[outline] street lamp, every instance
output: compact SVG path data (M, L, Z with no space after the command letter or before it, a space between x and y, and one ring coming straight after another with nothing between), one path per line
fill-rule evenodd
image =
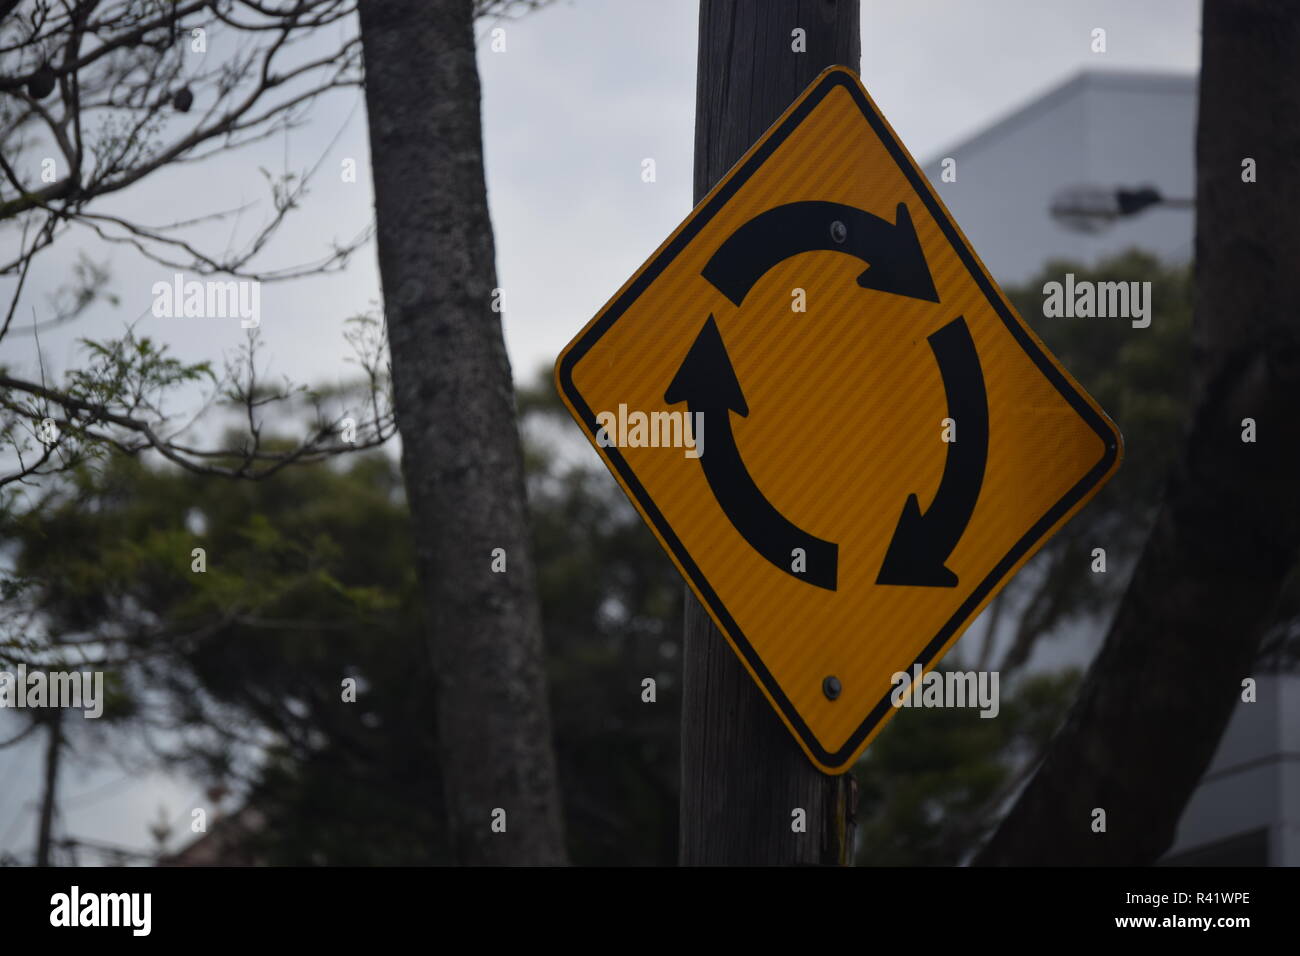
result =
M1092 234L1102 231L1119 218L1134 215L1153 206L1189 209L1194 208L1194 200L1189 198L1166 198L1153 186L1107 188L1095 185L1080 185L1065 188L1057 193L1050 206L1050 215L1063 226L1073 231Z

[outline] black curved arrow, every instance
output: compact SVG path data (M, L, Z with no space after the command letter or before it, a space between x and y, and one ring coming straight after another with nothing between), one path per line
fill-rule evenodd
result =
M963 316L959 317L927 337L942 374L950 417L957 423L956 441L949 444L941 483L929 510L922 515L916 494L908 496L878 577L876 584L936 587L956 587L959 578L944 565L968 525L979 497L987 460L989 428L987 398L980 361Z
M824 201L801 201L772 208L741 226L724 242L702 270L702 275L737 306L762 275L781 261L804 252L823 250L843 252L870 264L857 278L860 287L931 301L939 301L924 255L905 203L898 203L895 224L855 207Z
M664 401L670 405L686 401L690 413L704 413L707 451L699 458L709 485L725 514L745 540L770 563L795 577L831 591L837 588L838 545L818 538L793 525L764 497L745 467L731 429L730 411L747 417L749 409L714 318L711 314L664 394ZM802 547L806 556L806 570L801 572L791 569L793 549Z

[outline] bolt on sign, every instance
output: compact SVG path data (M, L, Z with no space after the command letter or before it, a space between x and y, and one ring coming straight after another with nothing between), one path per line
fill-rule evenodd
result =
M565 404L813 764L829 774L847 770L891 716L894 673L931 670L996 593L1107 481L1121 463L1122 439L1116 427L1018 316L853 72L832 67L802 94L566 348L556 362L557 385Z

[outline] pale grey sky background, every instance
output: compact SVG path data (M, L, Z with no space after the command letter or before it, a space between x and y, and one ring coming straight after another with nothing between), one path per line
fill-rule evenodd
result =
M505 26L507 52L490 53L486 37L493 24L479 24L486 162L507 341L517 380L532 379L690 211L697 12L696 0L558 0L548 8ZM1190 0L863 0L863 81L917 160L924 162L1082 69L1132 69L1195 72L1199 59L1199 3ZM366 227L371 215L371 189L362 94L348 92L323 101L308 125L288 138L151 178L123 194L111 208L146 222L169 221L265 196L261 167L302 169L313 164L335 137L305 205L283 230L263 261L278 266L314 258ZM98 307L73 327L41 336L47 370L76 361L78 336L105 337L143 315L138 330L168 343L183 360L217 360L244 340L238 320L156 319L149 315L152 285L171 273L135 255L78 236L36 263L19 317L25 323L66 276L76 248L109 263L121 308ZM301 382L322 383L349 377L342 320L378 303L379 293L373 245L368 245L343 274L263 287L261 325L270 370ZM148 846L147 824L163 809L170 818L187 820L197 789L193 783L88 763L94 748L79 747L70 756L60 832L136 847ZM41 757L35 742L0 752L0 852L31 850ZM11 335L0 347L0 362L31 375L37 367L33 338ZM1108 52L1092 54L1089 36L1095 26L1107 29ZM343 183L338 171L345 157L358 160L358 182ZM655 158L657 182L641 182L641 161ZM0 739L17 727L11 715L0 712ZM211 236L217 247L227 241L224 230ZM208 58L230 53L210 44ZM6 300L12 283L0 280Z

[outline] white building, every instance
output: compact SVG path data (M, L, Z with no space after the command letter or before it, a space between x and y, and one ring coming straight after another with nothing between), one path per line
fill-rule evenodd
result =
M1176 841L1165 861L1168 865L1300 865L1300 676L1289 674L1261 674L1257 679L1257 702L1238 705L1213 760L1180 820Z
M1075 76L967 140L943 151L923 168L987 267L1001 283L1020 284L1033 275L1052 257L1086 262L1136 246L1172 261L1189 261L1192 255L1193 217L1190 210L1156 207L1119 221L1092 236L1068 230L1048 215L1053 199L1063 188L1084 184L1112 187L1155 186L1166 199L1187 199L1194 195L1194 143L1198 81L1191 75L1088 71ZM955 159L956 181L944 183L941 173L944 159Z

